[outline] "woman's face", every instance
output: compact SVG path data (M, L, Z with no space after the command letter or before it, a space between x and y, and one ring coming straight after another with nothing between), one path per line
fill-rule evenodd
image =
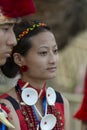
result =
M26 57L24 57L24 64L28 66L29 68L28 73L27 71L27 76L30 78L39 79L43 79L45 80L53 78L56 76L57 67L58 63L58 50L56 42L54 36L51 32L47 31L43 32L42 32L38 34L37 35L32 37L31 40L32 47L29 51Z

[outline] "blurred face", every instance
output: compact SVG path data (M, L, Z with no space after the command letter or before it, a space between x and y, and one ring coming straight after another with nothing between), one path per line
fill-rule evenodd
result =
M13 25L11 24L2 24L4 25L0 25L0 65L1 65L5 64L6 60L11 54L13 47L14 46L17 44L14 32L13 31Z
M27 73L27 76L32 79L32 78L35 79L43 79L45 80L50 79L55 77L56 75L58 60L58 50L56 42L54 36L51 32L47 31L43 32L42 32L31 38L32 46L32 47L29 51L26 57L24 57L24 65L26 65L30 68L29 69Z

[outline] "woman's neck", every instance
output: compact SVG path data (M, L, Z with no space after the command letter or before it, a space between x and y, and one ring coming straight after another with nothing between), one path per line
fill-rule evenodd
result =
M30 79L32 78L27 78L21 77L22 81L27 82L28 82L34 87L38 89L44 88L43 87L46 81L44 80L32 79L34 78Z

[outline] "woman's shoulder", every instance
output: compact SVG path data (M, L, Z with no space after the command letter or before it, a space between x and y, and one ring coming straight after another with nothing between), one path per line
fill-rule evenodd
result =
M70 125L68 124L70 124L69 119L70 121L70 113L69 115L70 112L69 107L69 103L66 97L60 92L56 92L58 105L58 111L60 108L61 113L63 109L64 114L65 126L65 130L69 130L70 129Z
M61 92L56 91L55 90L57 99L56 100L61 103L64 103L69 104L68 100L67 99Z
M66 107L69 107L69 102L66 97L62 94L61 94L63 101Z
M55 91L56 93L56 102L58 102L63 103L63 99L61 93L57 91Z

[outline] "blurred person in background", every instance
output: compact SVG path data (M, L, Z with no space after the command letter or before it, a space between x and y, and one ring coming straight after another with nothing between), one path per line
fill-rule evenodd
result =
M85 67L86 69L84 69L85 71L85 73L83 73L83 77L81 76L83 80L84 81L80 80L83 82L83 86L78 87L80 86L78 86L77 90L80 90L78 89L81 88L80 91L81 94L83 94L83 99L80 107L78 111L74 114L74 118L75 118L81 121L82 123L81 127L82 125L81 130L87 130L87 73L87 67ZM82 83L81 82L81 84L82 84ZM82 91L81 92L81 90L82 90ZM77 91L77 92L78 92L78 91Z
M84 85L86 72L86 65L83 64L83 66L82 64L80 68L79 66L79 72L77 74L77 83L75 89L75 93L78 94L83 94L84 92Z

